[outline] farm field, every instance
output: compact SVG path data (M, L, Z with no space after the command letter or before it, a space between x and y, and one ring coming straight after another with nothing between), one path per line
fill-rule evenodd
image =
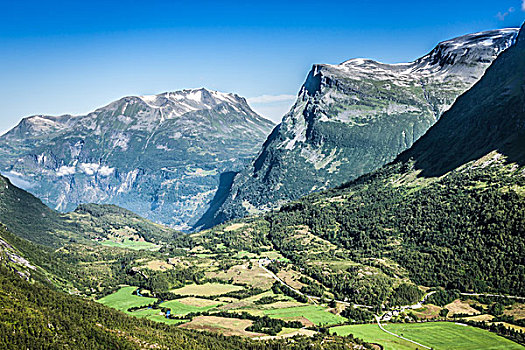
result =
M138 287L128 286L120 288L117 292L106 296L96 301L97 302L124 312L129 313L127 310L132 307L140 307L148 305L156 301L158 299L154 298L137 296L132 294Z
M430 346L436 349L460 349L464 350L485 349L525 349L525 347L497 335L488 331L473 327L447 322L437 322L433 323L409 324L389 324L384 326L387 330L406 337L422 344Z
M170 319L166 318L161 312L160 309L140 309L142 310L138 310L128 313L131 315L135 317L142 318L146 318L153 321L158 322L169 324L178 324L186 322L186 320Z
M347 320L344 317L330 313L324 307L312 305L305 306L301 306L286 308L266 310L263 313L273 318L276 318L288 321L293 320L299 320L304 317L315 325L337 325Z
M469 304L458 299L444 306L445 309L449 310L448 317L452 317L453 315L460 314L476 315L480 312L469 305Z
M211 271L206 273L207 278L219 279L226 282L231 281L235 283L247 285L257 288L270 289L274 281L268 273L256 263L251 263L251 266L247 263L232 266L226 271Z
M265 334L246 331L245 329L251 325L252 325L252 321L232 318L227 318L212 316L199 316L194 318L191 322L185 323L179 327L190 329L205 331L218 332L222 334L230 336L234 335L252 337L256 337L265 336Z
M317 332L315 331L303 328L299 329L293 328L282 328L284 329L275 336L268 336L270 335L259 337L256 339L265 340L276 339L293 337L298 335L301 336L310 336L308 337L314 336Z
M223 304L219 302L214 302L214 304L205 306L201 306L191 305L185 304L177 300L171 300L162 303L158 306L171 309L171 315L185 315L192 312L201 312L209 310L217 306Z
M330 333L342 336L346 336L350 334L367 342L381 344L385 350L414 350L419 348L416 345L391 335L383 331L375 324L361 324L359 325L347 325L334 327L330 328Z
M510 306L509 306L504 310L504 314L510 316L514 316L515 319L524 319L525 317L525 304L523 303L516 303Z
M153 251L159 249L159 246L153 243L142 241L136 241L127 239L120 242L116 242L111 240L107 240L100 242L100 244L105 246L112 247L117 247L126 249L139 250L149 250Z
M430 347L436 350L477 350L488 349L492 350L507 349L514 350L525 349L525 347L492 333L478 328L447 322L428 322L430 323L406 324L389 324L383 325L387 330ZM414 344L410 343L381 331L377 325L373 324L367 324L365 325L351 325L331 328L330 332L340 335L346 335L351 334L368 342L377 343L383 345L386 350L397 350L414 349L419 348Z
M201 285L195 284L186 285L186 286L172 290L171 292L181 295L196 296L212 296L219 295L234 291L241 290L243 289L243 287L234 285L223 284L217 283L206 283Z
M426 304L421 308L412 310L413 313L420 319L430 319L439 317L439 313L441 309L441 307L431 304Z

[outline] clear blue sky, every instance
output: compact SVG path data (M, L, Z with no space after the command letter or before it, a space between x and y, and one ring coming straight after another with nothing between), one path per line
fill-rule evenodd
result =
M521 25L525 17L523 0L475 1L366 1L197 1L30 1L1 1L0 9L0 133L11 127L24 116L39 114L85 113L125 95L151 94L201 86L227 92L234 92L258 102L254 106L276 121L290 105L313 63L338 63L354 57L368 57L386 62L410 61L426 53L439 41L470 32Z

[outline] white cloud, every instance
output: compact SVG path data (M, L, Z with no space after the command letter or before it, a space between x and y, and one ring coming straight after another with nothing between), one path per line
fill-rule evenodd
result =
M525 11L525 0L522 0L522 10Z
M515 11L515 9L514 7L510 7L506 12L502 13L503 12L498 12L496 16L500 21L504 21L507 16ZM525 9L525 0L523 0L522 8Z
M295 95L282 94L280 95L264 95L253 97L247 99L249 103L258 104L264 104L278 102L288 101L292 101L296 99Z

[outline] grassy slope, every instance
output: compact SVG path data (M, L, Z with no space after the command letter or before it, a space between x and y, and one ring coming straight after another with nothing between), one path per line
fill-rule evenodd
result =
M187 285L181 288L176 289L172 290L173 293L182 295L197 296L208 296L219 295L234 291L241 290L244 288L240 286L216 283L207 283L201 285L195 284Z
M487 349L525 349L523 346L484 330L478 328L460 325L448 322L437 322L435 323L411 324L390 324L385 326L386 329L396 334L402 335L408 338L426 345L430 344L430 346L437 350L441 349L446 350L460 349L464 350Z

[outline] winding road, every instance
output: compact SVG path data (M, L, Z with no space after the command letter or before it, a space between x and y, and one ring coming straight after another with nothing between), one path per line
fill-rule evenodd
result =
M515 296L506 295L496 294L492 294L474 293L459 293L459 294L467 296L478 296L493 297L497 297L514 299L525 300L525 297Z
M297 293L306 297L310 300L315 304L322 298L319 297L313 296L303 293L298 290L287 284L281 279L271 271L264 266L263 261L264 260L259 260L259 267L266 271L271 277L286 287ZM367 305L354 304L344 301L340 300L336 300L334 299L335 302L343 304L347 306L352 306L355 308L361 307L364 308L368 308L372 309L375 307Z

